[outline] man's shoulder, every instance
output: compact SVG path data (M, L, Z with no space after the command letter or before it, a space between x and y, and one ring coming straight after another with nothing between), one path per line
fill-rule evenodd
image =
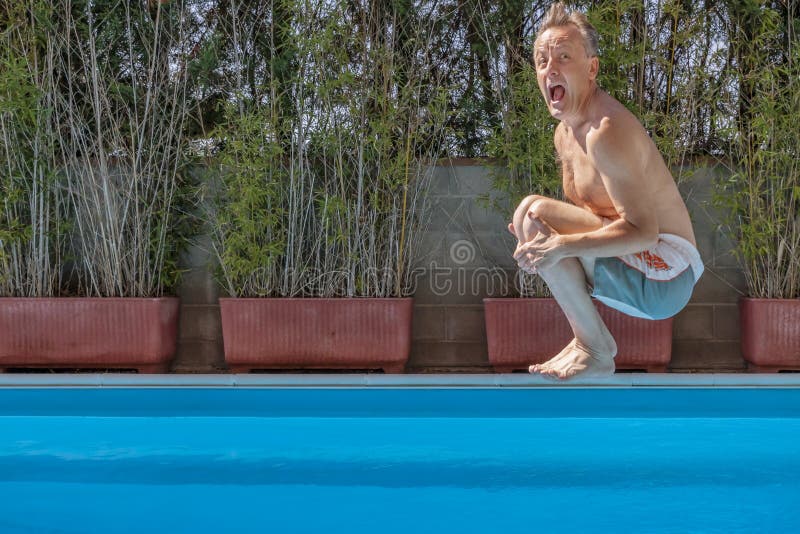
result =
M615 172L624 168L629 169L638 168L644 165L648 151L647 144L650 140L646 132L636 117L622 105L619 104L596 118L586 137L587 153L600 170Z
M587 148L592 148L603 151L630 150L640 148L641 143L647 135L638 119L628 110L618 102L614 101L617 105L604 107L594 120L586 136Z

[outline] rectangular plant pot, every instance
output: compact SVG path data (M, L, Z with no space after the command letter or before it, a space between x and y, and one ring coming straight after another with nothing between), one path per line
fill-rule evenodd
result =
M498 372L527 371L529 365L546 361L558 353L573 337L569 323L554 298L490 298L484 300L484 305L489 358L490 363ZM616 369L639 369L651 372L665 372L671 358L672 338L672 319L653 321L631 317L595 301L601 316L617 343L618 351L615 361Z
M741 334L741 351L750 371L757 372L775 372L781 370L800 370L800 299L778 299L740 298L739 303Z
M11 368L56 368L135 369L143 373L166 372L176 350L179 298L0 298L0 370Z
M413 298L220 298L225 360L229 368L236 372L246 372L256 369L382 369L387 373L403 373L410 351Z

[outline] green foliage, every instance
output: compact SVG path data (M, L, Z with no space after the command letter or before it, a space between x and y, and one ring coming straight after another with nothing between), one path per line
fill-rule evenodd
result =
M730 151L735 165L729 178L720 183L716 200L729 214L727 228L737 235L736 252L744 268L749 294L754 297L769 298L799 298L800 294L800 199L800 139L796 121L800 114L800 51L796 37L792 37L785 55L776 57L775 51L780 50L784 27L779 12L750 2L742 5L736 20L747 27L735 26L734 31L748 34L749 40L737 41L736 52L739 70L745 64L751 69L741 73L740 92L745 99L741 101L738 120L730 129L731 140ZM760 22L752 25L754 19Z
M50 114L44 103L45 95L39 83L45 74L41 66L43 59L42 46L49 13L47 2L0 2L0 27L6 30L0 34L0 112L0 191L0 296L48 296L57 292L59 273L56 262L60 232L56 203L56 189L53 177L53 146L49 128Z
M284 256L287 230L285 200L285 192L291 177L283 163L284 155L273 128L267 122L263 113L255 112L240 115L233 105L228 105L225 114L227 121L215 131L225 141L216 158L219 169L219 181L212 184L216 195L211 205L219 207L214 231L218 235L220 259L229 291L233 294L244 292L253 296L270 296L271 288L263 286L256 281L260 273L273 271Z
M86 84L72 83L70 71L56 72L65 86L58 87L57 121L70 135L59 138L63 153L76 155L64 160L67 197L65 210L81 236L75 248L77 293L101 296L158 296L174 290L179 279L178 258L191 228L192 188L185 173L183 138L188 105L184 95L186 79L172 75L175 64L172 54L184 30L185 6L183 2L118 4L110 1L73 2L70 17L61 19L58 31L74 26L79 30L53 36L64 45L58 50L69 59L73 69L85 75ZM86 236L86 227L96 231Z
M559 196L560 178L552 143L554 123L545 108L528 60L536 25L547 5L521 1L336 0L329 2L306 0L119 2L112 0L0 0L0 196L0 285L3 294L58 294L70 290L94 294L162 294L178 282L177 258L187 235L197 228L192 216L195 187L186 172L185 141L218 148L211 165L215 178L207 191L214 200L222 278L231 293L259 295L403 295L409 290L408 272L425 218L427 164L441 155L494 156L496 191L484 200L506 213L527 193ZM719 200L731 209L731 225L741 232L740 252L754 293L796 295L797 219L797 137L791 121L799 114L796 32L800 26L796 3L618 0L614 2L578 2L602 35L600 85L640 118L669 165L678 170L695 153L734 158L736 174L722 186ZM76 267L77 287L65 288L60 277L69 259Z
M631 86L629 78L632 67L640 61L643 54L642 46L632 47L626 42L631 29L631 25L627 15L642 3L638 0L620 0L615 2L605 2L593 3L592 9L587 10L587 15L597 30L600 36L600 48L599 52L601 68L598 77L598 84L612 96L624 104L632 111L636 112L631 100Z
M656 4L656 13L641 0L620 0L616 2L592 3L587 15L600 34L600 71L597 83L640 119L678 181L682 180L683 163L693 155L706 152L716 143L714 130L702 122L705 116L722 105L713 80L723 83L715 71L724 59L725 50L712 43L709 33L715 21L706 13L681 0L668 0Z
M174 289L179 278L178 257L188 231L197 225L191 221L192 188L183 173L182 146L185 107L180 78L172 76L170 52L180 34L183 2L173 2L153 12L146 4L91 0L64 2L30 0L23 2L0 1L0 61L4 75L0 80L0 158L5 162L0 171L0 192L4 193L0 223L0 294L46 296L69 294L104 296L157 296Z
M216 157L220 170L217 194L212 193L211 227L215 230L214 246L221 265L220 278L230 294L240 296L402 296L410 290L411 264L423 216L430 161L439 156L448 95L430 78L435 66L421 59L417 52L425 49L429 21L410 17L407 4L373 6L378 12L367 11L367 3L332 2L321 8L313 3L299 2L291 12L298 17L289 25L284 17L281 36L284 49L292 51L292 61L263 71L252 80L257 86L269 88L263 103L241 98L227 108L225 124L213 133L223 143ZM287 110L282 95L295 95L291 110ZM389 26L389 20L403 20L402 25ZM247 95L245 86L236 95ZM238 45L250 49L248 41Z
M553 140L555 125L539 90L534 67L528 64L509 80L504 108L504 120L501 128L496 131L489 143L490 155L498 160L500 167L493 169L494 187L501 196L492 198L492 203L496 208L507 211L509 206L501 202L509 199L514 206L526 196L533 193L559 198L561 187L561 176L556 160Z

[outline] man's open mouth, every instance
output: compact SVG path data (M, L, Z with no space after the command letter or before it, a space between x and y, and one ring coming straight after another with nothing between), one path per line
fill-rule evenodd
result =
M565 89L561 84L555 84L549 87L550 98L551 102L558 102L563 98L565 93Z

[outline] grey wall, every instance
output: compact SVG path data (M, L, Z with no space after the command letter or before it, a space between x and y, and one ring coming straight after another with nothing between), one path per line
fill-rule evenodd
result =
M220 290L212 274L214 262L210 247L210 239L204 236L182 256L182 266L185 270L178 293L181 300L178 347L177 354L172 366L174 372L197 373L205 373L222 372L226 370L223 356L222 333L218 302Z
M697 171L690 180L683 183L680 188L689 209L695 231L699 251L705 263L705 273L695 288L693 297L686 309L675 318L671 369L676 371L701 370L743 370L745 366L740 350L737 300L745 293L745 277L735 258L731 253L732 241L722 232L717 229L722 216L712 207L712 185L714 180L724 176L726 171L722 166L709 166Z
M422 240L424 255L417 264L412 354L407 368L408 372L461 371L489 371L482 303L486 296L513 296L518 294L515 264L511 258L515 240L505 229L509 215L485 208L479 198L492 189L489 169L472 160L454 160L435 168L431 194L432 211L430 225ZM680 186L693 220L699 249L707 269L696 287L691 303L675 319L671 369L675 371L735 371L745 368L739 349L737 299L744 290L744 277L729 252L730 242L716 228L720 219L711 206L711 181L723 171L720 167L706 167L696 172L692 178ZM177 372L225 372L217 298L219 293L209 271L210 257L205 243L192 248L183 259L187 270L179 295L182 299L179 346L173 369Z

